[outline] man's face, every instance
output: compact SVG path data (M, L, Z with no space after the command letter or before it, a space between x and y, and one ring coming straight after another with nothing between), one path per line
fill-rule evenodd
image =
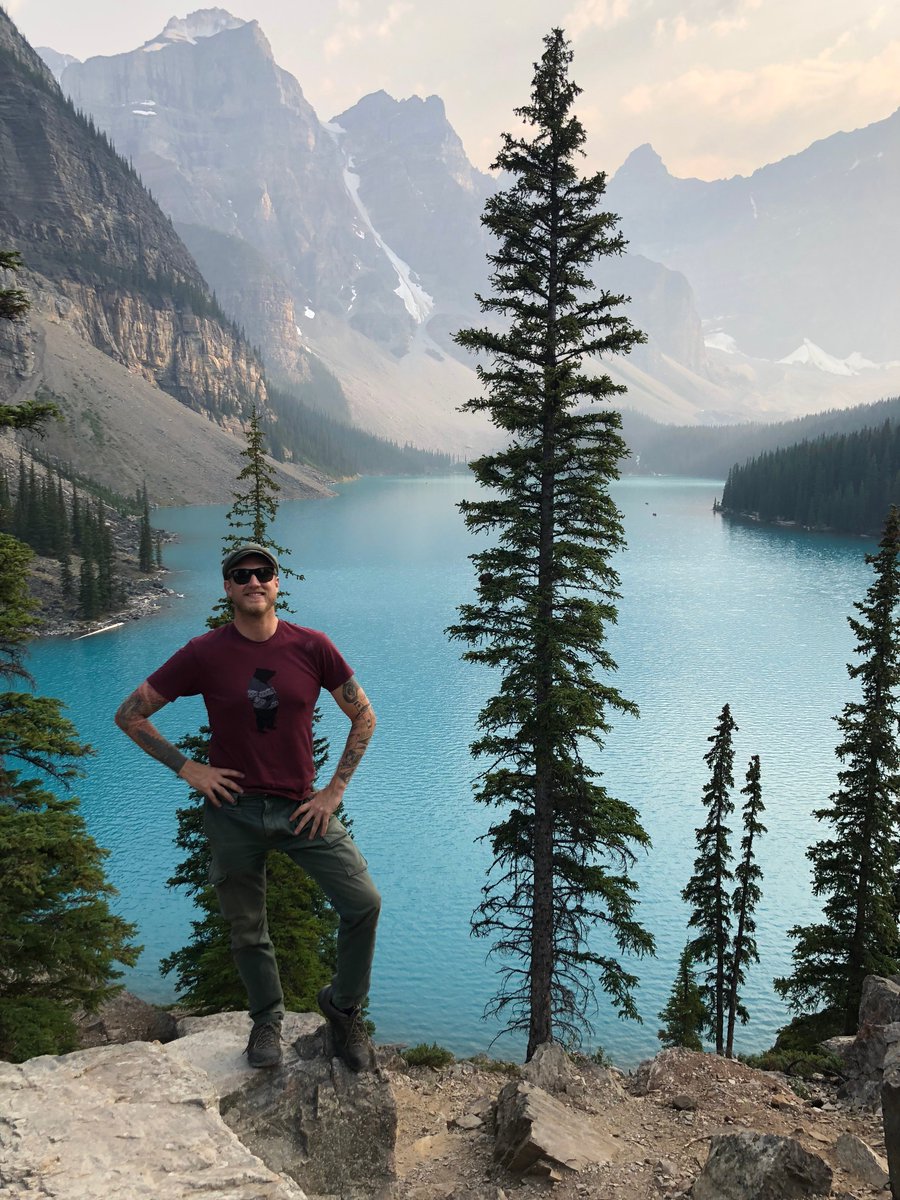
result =
M231 571L244 569L252 571L256 568L271 568L271 564L259 555L248 555L235 564L224 583L225 591L236 611L249 616L260 616L274 608L279 590L279 582L277 574L267 583L261 583L256 574L252 574L246 583L240 584L231 577Z

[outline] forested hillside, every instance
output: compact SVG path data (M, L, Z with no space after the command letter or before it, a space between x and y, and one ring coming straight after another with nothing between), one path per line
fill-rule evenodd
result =
M754 517L765 522L789 521L810 528L855 533L875 534L881 529L888 508L900 498L900 421L886 419L882 425L850 433L827 436L763 454L730 469L720 505L724 512Z
M879 426L886 420L900 421L900 397L893 397L870 404L818 412L795 420L771 423L756 422L710 426L685 426L663 425L633 410L623 411L623 430L631 455L625 470L643 474L668 474L725 479L731 465L772 450L829 435L846 433Z

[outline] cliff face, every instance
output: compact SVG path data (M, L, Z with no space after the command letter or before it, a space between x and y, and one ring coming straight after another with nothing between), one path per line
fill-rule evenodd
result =
M136 169L171 218L185 227L206 228L230 239L220 244L220 274L228 276L228 291L240 287L245 243L264 260L268 272L281 280L299 312L329 313L393 350L404 350L414 324L396 292L397 276L376 239L365 229L346 185L341 154L306 100L298 82L275 63L270 46L256 21L242 22L216 9L206 21L199 12L180 23L171 22L156 40L132 52L70 65L63 74L63 86L78 106L91 115ZM265 314L243 304L242 324L263 324Z
M64 98L49 71L0 10L0 160L4 165L4 185L0 195L0 245L19 250L29 271L50 283L82 337L130 369L154 382L192 408L222 419L243 414L251 403L266 401L260 362L217 307L191 255L132 170Z
M438 96L414 97L399 101L382 91L367 96L334 119L329 127L337 133L351 171L359 178L358 194L383 239L416 271L427 291L439 301L457 301L471 308L473 291L483 291L487 280L486 256L492 244L480 221L485 201L497 188L496 180L471 166L458 136L447 119L443 102Z

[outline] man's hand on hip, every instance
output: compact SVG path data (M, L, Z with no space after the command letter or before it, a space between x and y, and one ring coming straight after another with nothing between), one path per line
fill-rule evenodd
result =
M295 835L300 834L308 824L308 838L312 839L322 835L326 832L331 817L340 805L343 797L343 789L332 780L325 788L315 792L298 806L291 815L291 822L300 818L294 831Z
M191 788L201 793L216 807L221 807L222 801L233 804L242 790L239 780L243 778L243 773L234 769L214 767L188 759L178 772L178 776L187 782Z

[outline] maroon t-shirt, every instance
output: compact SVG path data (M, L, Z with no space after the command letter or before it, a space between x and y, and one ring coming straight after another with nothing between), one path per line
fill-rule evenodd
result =
M275 634L264 643L246 639L231 623L191 640L147 679L151 687L169 702L180 696L203 695L212 733L208 760L212 766L243 771L242 791L272 793L300 801L307 795L314 778L312 716L322 687L332 692L352 677L353 671L326 634L279 620Z

